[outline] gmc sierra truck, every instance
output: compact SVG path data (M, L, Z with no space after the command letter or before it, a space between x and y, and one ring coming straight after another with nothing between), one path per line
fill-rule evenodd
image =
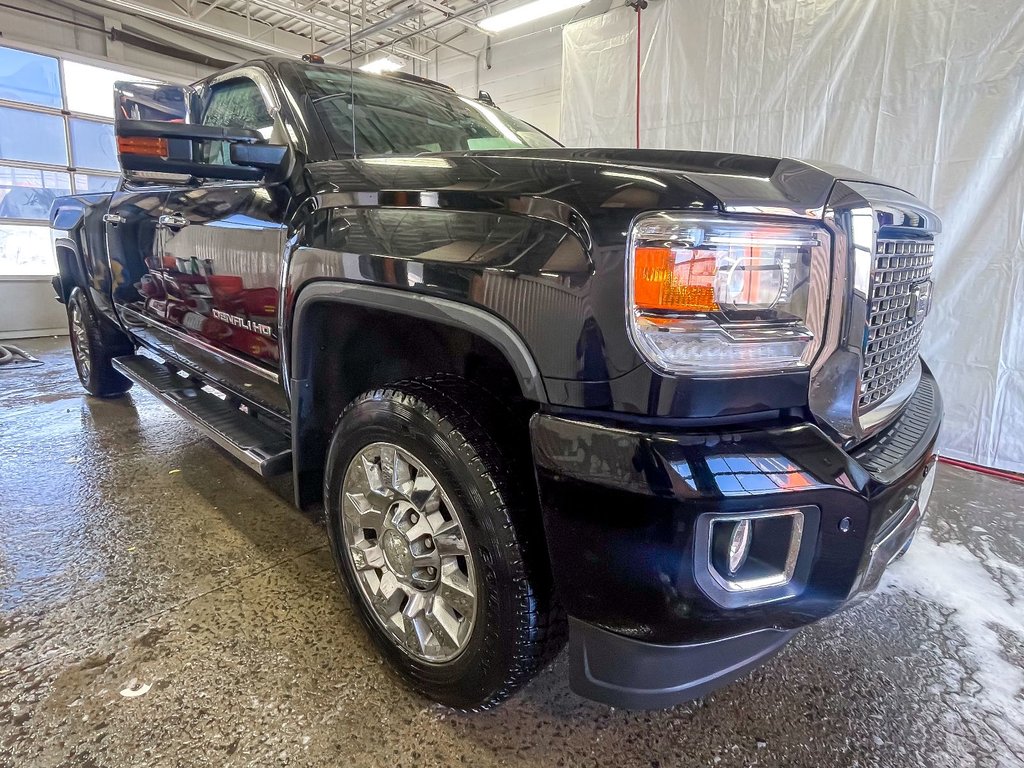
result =
M931 493L942 400L919 351L939 219L909 193L842 167L787 159L688 151L569 149L492 104L418 77L369 75L308 60L266 58L232 68L190 87L119 83L115 129L123 177L116 193L61 197L51 210L59 270L54 289L66 305L77 372L89 394L108 398L142 385L261 476L291 473L298 507L322 506L340 579L379 650L410 685L441 703L467 711L496 705L525 683L568 641L573 690L616 707L658 708L704 695L771 657L801 628L861 600L912 541Z

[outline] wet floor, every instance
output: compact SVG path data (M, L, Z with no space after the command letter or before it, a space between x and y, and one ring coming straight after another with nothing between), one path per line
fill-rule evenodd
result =
M940 468L926 528L907 557L893 568L879 593L852 611L811 627L767 666L700 702L661 712L634 713L606 708L577 698L567 689L565 655L506 706L487 715L455 716L407 691L389 673L365 637L336 582L322 527L290 505L286 480L279 487L262 482L144 392L109 402L83 396L64 341L49 339L24 344L45 362L41 367L0 371L0 766L431 766L1020 766L1024 761L1024 486L946 466Z

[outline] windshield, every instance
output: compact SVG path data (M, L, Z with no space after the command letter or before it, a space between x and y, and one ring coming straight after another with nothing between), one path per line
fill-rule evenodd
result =
M497 109L442 89L405 82L398 79L315 65L298 66L301 78L337 154L366 156L383 155L412 155L424 153L475 150L493 150L559 147L558 143L537 129ZM353 153L353 118L356 147Z

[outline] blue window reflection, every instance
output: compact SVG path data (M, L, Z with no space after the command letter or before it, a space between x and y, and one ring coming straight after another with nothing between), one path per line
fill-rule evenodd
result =
M59 109L63 106L61 95L59 70L57 59L51 57L9 48L0 48L0 99Z

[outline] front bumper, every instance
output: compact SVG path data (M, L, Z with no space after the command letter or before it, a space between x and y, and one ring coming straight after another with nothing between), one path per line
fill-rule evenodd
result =
M578 693L619 707L662 707L701 696L771 657L797 629L840 610L874 589L887 565L905 549L919 525L922 511L916 501L929 483L942 407L934 380L928 372L903 416L865 445L846 453L812 423L758 429L667 431L538 414L531 428L546 533L556 587L570 617L571 683ZM800 546L800 566L788 587L738 602L715 594L701 577L706 558L695 532L717 517L797 507L813 511L813 525L806 526Z

